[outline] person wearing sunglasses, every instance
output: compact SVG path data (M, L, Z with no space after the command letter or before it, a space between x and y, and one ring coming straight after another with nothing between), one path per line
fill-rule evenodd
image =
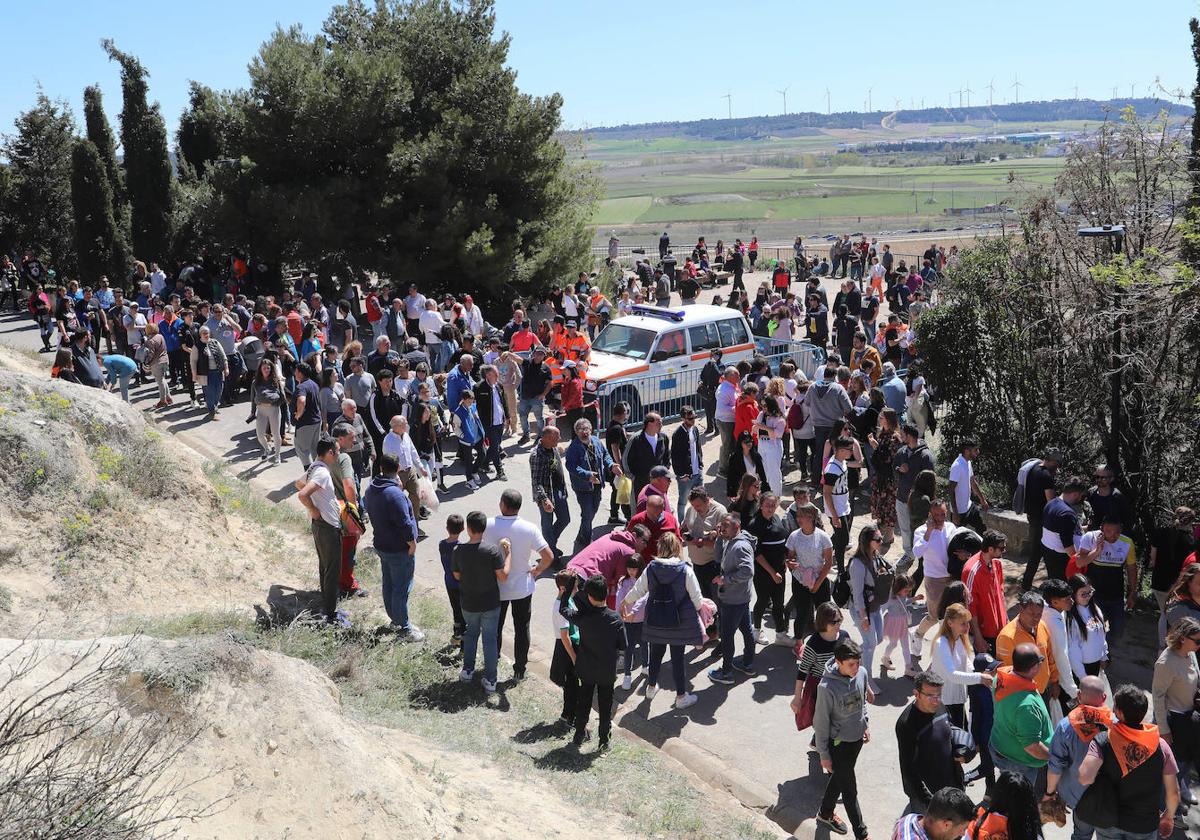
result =
M1089 525L1090 529L1098 529L1106 519L1113 518L1120 521L1125 529L1129 529L1133 523L1130 500L1116 485L1116 470L1112 466L1104 465L1097 468L1092 475L1094 485L1088 490L1087 499L1091 508L1091 519Z

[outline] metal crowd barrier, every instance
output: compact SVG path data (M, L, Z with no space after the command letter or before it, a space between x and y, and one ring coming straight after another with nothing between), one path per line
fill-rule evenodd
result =
M630 407L628 426L640 426L646 411L655 410L668 422L680 418L683 406L690 406L701 416L704 412L700 395L701 373L708 360L684 364L688 366L662 372L619 377L599 384L598 397L602 424L606 424L616 402L626 402ZM777 373L782 362L790 361L812 381L825 365L826 351L808 342L779 340L757 337L757 353L765 357L773 374Z

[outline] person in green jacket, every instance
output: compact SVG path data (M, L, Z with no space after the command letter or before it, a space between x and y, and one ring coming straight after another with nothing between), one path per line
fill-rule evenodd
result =
M1049 762L1049 746L1053 733L1050 716L1035 681L1043 663L1043 658L1036 645L1025 643L1017 646L1013 655L1013 665L998 668L994 690L994 717L989 746L997 769L1016 772L1035 784L1039 769Z

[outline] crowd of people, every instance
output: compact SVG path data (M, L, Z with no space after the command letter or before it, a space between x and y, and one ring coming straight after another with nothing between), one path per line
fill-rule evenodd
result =
M535 301L515 301L493 328L470 295L427 297L415 286L322 296L311 274L278 295L247 295L227 280L210 302L183 270L170 280L156 264L136 266L132 289L37 284L25 300L60 380L121 391L153 379L161 411L180 401L212 419L244 398L263 458L279 463L290 446L304 471L294 484L311 520L325 621L349 624L339 599L367 595L354 576L357 544L369 531L381 564L385 631L408 643L425 639L408 608L422 523L449 486L451 456L468 493L490 479L506 482L497 511L448 515L439 549L464 683L479 677L485 693L496 693L503 630L512 617L514 679L528 667L535 581L554 572L552 680L563 689L562 723L582 746L595 707L600 748L610 744L615 687L653 697L662 685L673 689L676 711L700 702L685 668L692 647L713 656L707 691L756 677L758 646L775 643L793 650L798 668L791 708L828 778L816 819L834 833L869 836L857 797L856 764L868 745L876 678L894 671L912 681L912 699L895 726L907 813L893 837L949 840L964 833L1033 840L1045 815L1072 813L1075 840L1168 835L1178 812L1194 802L1187 780L1199 744L1195 703L1200 680L1200 576L1192 511L1183 507L1152 539L1149 561L1165 647L1155 666L1151 702L1140 688L1108 684L1107 667L1139 593L1131 507L1113 466L1099 465L1090 477L1060 475L1064 456L1053 449L1021 466L1015 503L1029 527L1020 593L1005 591L1006 536L985 524L990 504L975 468L981 441L952 441L956 457L943 476L925 439L937 422L920 368L919 321L954 253L931 247L920 270L894 261L889 246L842 238L826 260L812 259L797 239L795 273L779 263L750 300L741 273L758 262L758 240L708 250L702 237L681 267L663 239L657 267L639 259L627 273L612 250L606 271L620 274L611 301L590 274ZM806 338L829 354L813 382L787 362L773 370L763 357L724 367L718 350L705 363L700 391L669 434L654 410L637 417L620 401L602 410L586 383L592 336L636 302L694 304L718 267L733 280L728 306L742 310L756 335ZM529 455L529 487L510 486L504 460ZM843 276L830 328L821 277ZM720 438L714 481L706 481L704 444ZM979 807L964 792L977 780L989 794ZM580 519L569 547L560 545L572 519L571 496ZM610 530L595 527L607 491ZM519 516L527 503L537 508L538 525ZM852 540L854 519L869 516Z

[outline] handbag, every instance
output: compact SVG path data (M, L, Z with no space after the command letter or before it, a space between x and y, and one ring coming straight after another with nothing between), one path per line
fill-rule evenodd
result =
M806 678L802 689L800 710L795 713L795 721L797 730L802 731L811 726L814 721L817 691L820 680L819 676L810 673Z

